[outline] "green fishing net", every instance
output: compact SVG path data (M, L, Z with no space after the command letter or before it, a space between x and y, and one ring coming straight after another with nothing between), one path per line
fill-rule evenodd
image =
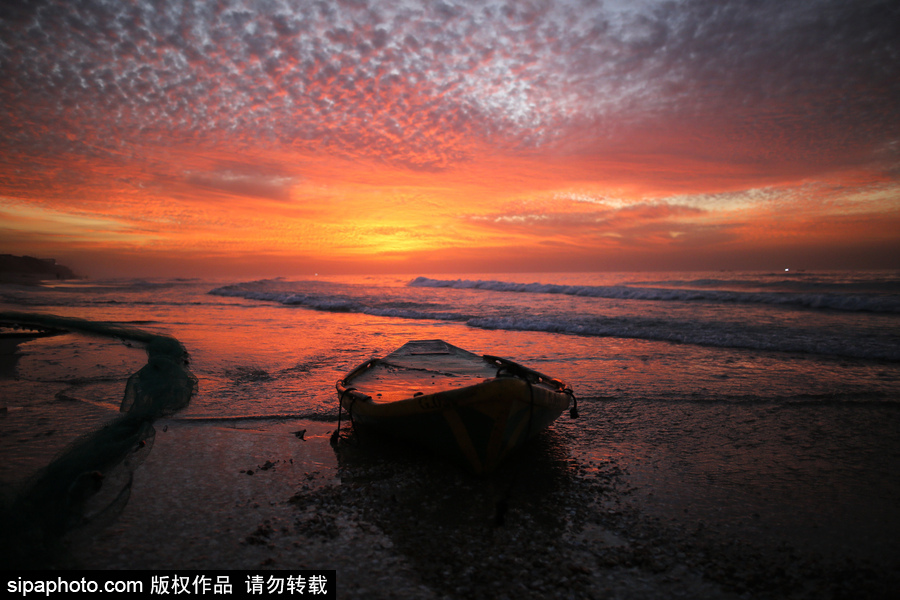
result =
M181 343L174 338L123 326L74 318L13 312L0 312L0 326L7 328L26 328L44 335L59 332L71 332L115 338L143 346L147 353L148 363L128 378L120 406L120 415L96 430L78 437L64 448L53 460L0 500L0 563L7 568L45 567L52 565L53 557L67 536L90 531L103 526L116 517L127 502L134 471L149 451L155 435L153 423L157 418L172 414L188 405L197 388L197 379L189 369L187 352Z

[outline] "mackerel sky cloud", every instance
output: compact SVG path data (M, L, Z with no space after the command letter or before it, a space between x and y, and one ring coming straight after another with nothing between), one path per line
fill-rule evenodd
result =
M273 263L292 270L444 269L461 256L466 268L767 268L773 260L805 260L818 267L900 267L889 255L900 247L900 46L895 29L900 13L897 2L818 0L801 2L712 0L523 2L301 1L141 2L72 0L5 3L0 12L0 207L3 252L70 255L103 271L106 263L201 265L240 253L248 270Z

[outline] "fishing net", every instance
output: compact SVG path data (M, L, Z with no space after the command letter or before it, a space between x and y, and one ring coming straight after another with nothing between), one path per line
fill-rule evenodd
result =
M51 563L64 538L73 534L93 531L115 518L128 500L133 472L150 450L155 434L152 421L186 407L197 388L197 380L188 367L188 353L177 339L132 328L72 318L0 311L0 327L25 327L45 335L55 332L75 332L110 337L142 345L147 352L147 364L128 378L120 407L120 415L97 430L78 437L43 468L0 498L0 563L7 568L45 567Z

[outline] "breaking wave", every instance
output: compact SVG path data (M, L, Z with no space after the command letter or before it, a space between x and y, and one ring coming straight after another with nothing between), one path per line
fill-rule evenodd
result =
M594 306L583 306L584 311L560 311L525 300L510 303L480 302L473 298L447 298L445 303L437 302L434 296L420 297L413 293L394 295L379 294L377 290L339 286L316 286L303 282L292 283L259 281L229 285L211 290L209 294L236 297L329 312L350 312L382 317L416 320L456 321L476 329L540 332L597 337L631 338L719 347L788 352L882 360L900 360L900 344L891 332L876 331L864 336L820 326L817 321L801 320L774 326L770 323L738 322L732 319L720 320L711 313L697 313L695 319L675 318L671 315L651 317L644 314L610 315ZM549 284L521 284L498 281L442 280L419 277L408 284L414 288L438 288L479 289L504 292L566 295L637 300L776 303L776 299L765 293L740 293L617 286L568 286ZM809 299L779 297L777 304L849 310L874 310L874 299L869 298L868 309L860 307L860 301L844 297L845 305L833 299L816 303ZM885 304L880 312L897 312Z
M261 291L246 287L253 284L234 284L210 290L209 294L230 297L237 297L252 300L278 303L290 306L298 306L325 312L334 312L357 313L375 316L411 319L422 319L456 321L464 321L470 319L471 315L441 308L430 304L404 301L394 302L365 297L349 297L337 294L300 293L291 291Z
M500 317L470 319L465 323L470 327L511 331L527 331L600 337L630 338L714 347L797 353L874 360L900 361L900 347L892 339L860 339L851 341L840 335L832 336L825 332L786 327L775 330L765 327L750 327L734 328L722 323L668 321L663 325L652 320L630 318L552 318Z
M491 280L449 280L433 279L419 276L407 284L412 287L430 288L474 289L501 292L564 295L622 300L730 303L764 304L803 308L884 313L900 313L900 294L861 294L769 292L653 287L637 287L629 285L600 286L533 283L528 284Z

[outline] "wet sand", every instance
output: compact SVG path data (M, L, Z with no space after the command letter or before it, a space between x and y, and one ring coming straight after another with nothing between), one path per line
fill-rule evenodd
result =
M4 332L0 334L0 380L5 379L14 379L16 376L16 369L19 359L19 355L17 349L20 344L37 338L39 336L20 333L10 333Z
M494 476L474 477L458 467L380 439L349 437L335 453L328 440L335 424L311 421L261 422L189 422L166 418L158 421L152 450L134 473L130 499L116 519L98 531L71 535L58 566L73 568L131 569L337 569L339 598L794 598L889 597L898 577L864 561L826 559L788 546L761 547L712 530L666 523L641 510L639 495L631 494L631 482L614 461L575 462L565 451L565 431L548 432L517 454Z

